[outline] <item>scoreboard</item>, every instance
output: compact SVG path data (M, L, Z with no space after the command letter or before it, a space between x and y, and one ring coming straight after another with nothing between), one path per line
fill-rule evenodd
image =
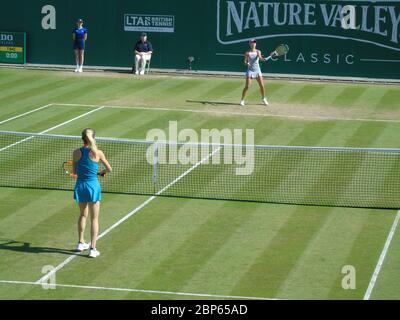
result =
M0 31L0 63L17 64L26 64L26 33L20 32L4 32Z

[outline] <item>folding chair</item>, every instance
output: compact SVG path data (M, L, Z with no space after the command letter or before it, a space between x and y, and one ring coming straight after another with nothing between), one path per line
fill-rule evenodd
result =
M145 70L145 74L149 74L150 70L151 60L151 56L150 59L146 61L144 69Z
M149 74L150 70L151 60L151 58L145 62L145 64L144 68L145 74ZM135 69L135 61L132 67L131 72L133 74L134 74L136 70Z

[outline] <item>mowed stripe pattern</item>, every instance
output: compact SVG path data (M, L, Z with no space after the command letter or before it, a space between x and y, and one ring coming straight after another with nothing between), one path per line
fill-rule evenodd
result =
M217 201L173 199L157 199L143 209L133 218L126 221L100 241L101 258L93 261L80 256L56 275L60 283L153 290L277 298L362 298L381 252L396 212L377 210L365 210L257 204ZM56 98L50 102L101 104L148 104L173 106L177 108L204 108L209 114L194 114L169 111L124 110L104 109L86 118L57 129L52 133L77 134L82 127L94 126L102 136L144 138L148 129L159 128L168 130L168 120L177 120L180 128L255 128L256 144L315 145L379 147L400 147L395 134L399 129L397 124L329 121L300 121L230 116L213 116L210 106L195 106L184 102L187 97L211 100L234 100L241 90L241 80L148 78L141 81L88 76L80 78L82 89L76 84L76 79L68 75L37 72L26 72L29 76L38 77L33 102L28 105L24 93L30 84L19 79L26 74L20 71L0 70L0 73L8 74L17 83L16 87L8 87L4 77L0 77L0 88L3 84L9 101L3 101L0 107L0 121L47 104L46 84L61 83L47 87ZM0 279L31 281L40 278L42 265L57 265L70 255L75 242L76 208L69 193L52 191L0 189L0 259L5 262L0 265ZM375 88L370 97L368 88L352 97L344 85L312 84L276 82L271 84L270 98L285 107L290 102L302 108L326 108L330 111L342 108L344 103L357 108L365 103L365 114L383 113L392 107L387 100L397 88ZM83 108L58 106L42 112L36 113L0 126L2 130L40 131L84 112ZM116 195L107 195L103 203L101 229L104 230L143 202L147 198ZM165 299L165 296L149 293L88 291L71 288L61 288L51 293L51 298L134 298ZM0 297L28 298L50 298L50 292L34 287L0 285ZM357 266L357 290L345 290L341 289L341 268L348 264ZM254 100L257 101L257 91L254 87ZM264 109L255 105L257 112ZM324 106L324 100L332 102ZM289 171L282 179L291 175Z

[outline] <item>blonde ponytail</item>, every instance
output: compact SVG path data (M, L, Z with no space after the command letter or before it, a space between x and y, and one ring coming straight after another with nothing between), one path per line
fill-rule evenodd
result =
M93 129L87 128L88 129L84 129L82 133L82 138L83 140L89 147L94 154L97 154L98 150L95 139L95 132Z

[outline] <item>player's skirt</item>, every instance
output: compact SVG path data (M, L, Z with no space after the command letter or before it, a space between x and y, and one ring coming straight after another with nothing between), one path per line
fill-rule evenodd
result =
M100 201L101 201L101 186L97 178L94 180L77 180L74 190L74 197L75 201L79 203L82 202L90 202L94 203Z
M257 78L262 77L262 74L260 70L256 71L248 70L246 73L246 78L256 79Z
M81 41L75 41L73 47L74 50L85 50L85 41L83 40L79 40Z

